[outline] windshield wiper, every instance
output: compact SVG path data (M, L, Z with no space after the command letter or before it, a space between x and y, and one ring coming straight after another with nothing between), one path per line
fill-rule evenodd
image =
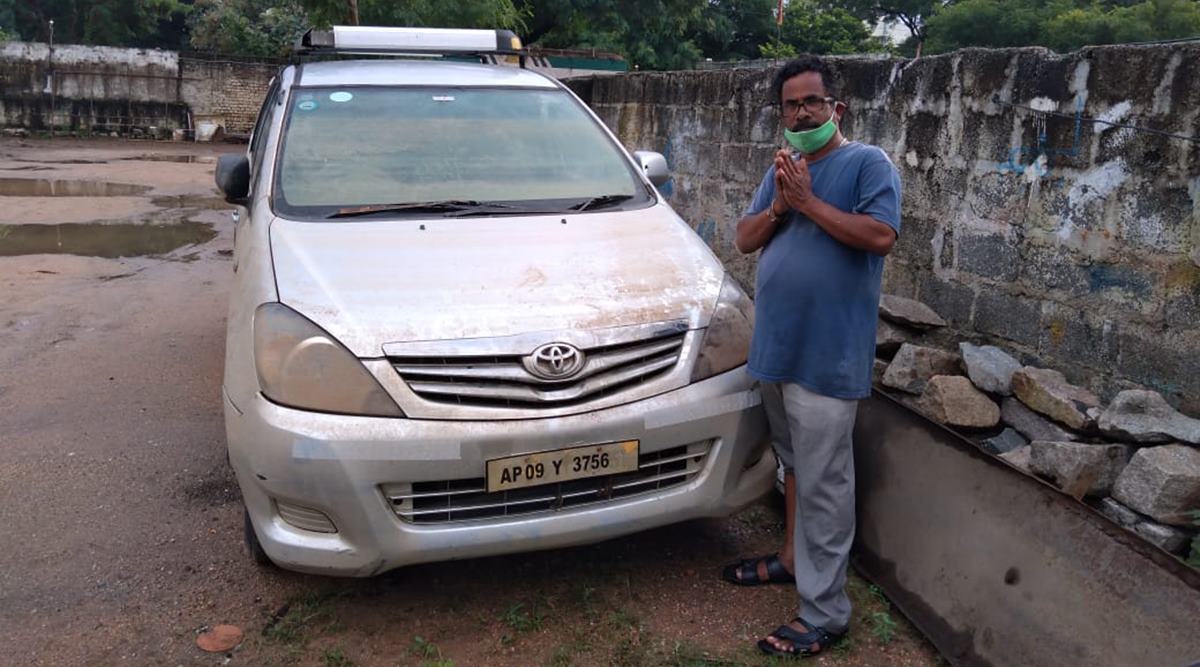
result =
M570 206L567 210L576 211L582 211L612 206L633 198L633 195L623 194L609 194L590 198L574 205Z
M411 213L443 213L470 210L485 205L481 202L469 200L443 200L437 201L366 205L342 208L326 216L327 219L361 216L379 213L406 212ZM486 204L489 206L506 207L501 204Z
M492 215L529 215L560 213L560 209L518 206L496 202L480 202L474 207L465 207L460 211L446 213L444 217L449 217L453 218Z

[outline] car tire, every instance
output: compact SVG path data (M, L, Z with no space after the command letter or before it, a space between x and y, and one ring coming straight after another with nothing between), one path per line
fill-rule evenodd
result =
M252 560L259 566L273 566L274 564L263 548L258 538L248 511L244 509L244 540Z

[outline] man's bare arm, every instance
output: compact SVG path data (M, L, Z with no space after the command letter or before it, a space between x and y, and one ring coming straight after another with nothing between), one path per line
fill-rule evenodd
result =
M847 213L811 195L806 201L800 211L830 235L845 245L881 256L886 256L891 250L897 238L896 233L893 228L867 215Z
M774 234L778 225L778 217L773 221L771 217L771 209L778 211L782 208L772 201L771 205L764 211L744 217L737 223L735 241L736 249L745 254L752 253L764 247Z

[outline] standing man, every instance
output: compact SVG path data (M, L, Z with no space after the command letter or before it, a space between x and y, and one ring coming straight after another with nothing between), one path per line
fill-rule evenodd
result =
M803 56L784 65L774 78L773 93L781 111L785 138L793 150L779 150L737 228L736 245L743 254L762 250L756 278L756 322L749 358L749 372L761 382L775 448L785 470L787 540L779 553L727 566L724 578L743 586L794 581L800 597L798 616L757 643L766 654L789 656L815 655L840 641L848 630L852 607L845 590L849 553L855 530L855 483L851 440L858 400L870 395L883 260L895 243L900 225L900 183L897 170L880 148L846 140L838 127L847 106L836 97L836 83L828 65L816 56Z

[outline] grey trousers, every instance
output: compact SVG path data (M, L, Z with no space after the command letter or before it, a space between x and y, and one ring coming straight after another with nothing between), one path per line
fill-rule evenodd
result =
M852 439L858 401L833 398L817 394L795 383L762 383L762 395L776 453L786 471L793 473L795 478L794 570L799 600L799 615L807 622L834 633L848 629L852 606L845 589L850 548L855 534L855 484Z

